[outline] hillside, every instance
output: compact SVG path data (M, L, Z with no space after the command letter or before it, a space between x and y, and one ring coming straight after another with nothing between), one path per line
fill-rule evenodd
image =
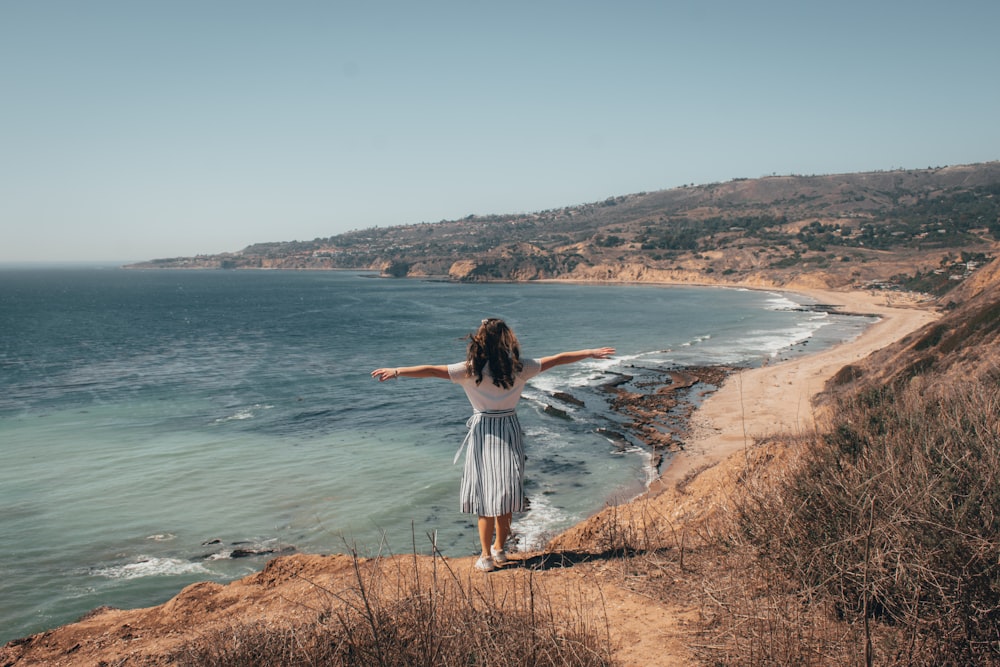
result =
M826 352L745 371L723 385L696 414L697 430L663 482L630 504L610 507L554 540L544 552L517 554L511 567L484 577L471 572L473 558L441 559L409 555L357 560L348 555L293 555L274 559L264 571L226 585L208 582L191 586L162 606L133 610L99 609L73 624L9 643L0 650L0 662L6 665L66 665L257 664L280 647L326 639L328 646L353 649L379 635L396 642L392 629L408 622L414 601L439 599L488 619L483 610L503 599L506 613L520 614L527 608L583 615L568 622L600 627L610 643L611 661L593 664L641 665L736 664L863 664L863 624L835 615L816 589L801 594L789 587L784 570L768 570L758 551L741 545L746 493L772 499L801 445L799 420L809 412L809 397L822 389L822 381L846 366L856 369L827 384L828 398L848 396L864 382L906 381L917 367L926 383L944 384L952 367L996 372L1000 323L1000 258L952 293L948 313L938 318L926 309L898 308L873 291L826 293L850 309L876 311L883 319L857 340ZM941 664L885 655L906 627L874 620L878 664ZM374 636L361 624L344 637L345 623L367 618L379 626ZM765 528L778 531L786 513L769 511L776 524ZM712 450L727 439L738 444ZM411 644L425 635L402 637ZM934 364L924 361L933 347Z
M907 384L918 378L933 384L967 383L977 379L995 383L1000 376L1000 259L996 259L979 270L942 300L946 314L935 323L906 336L858 363L846 366L830 383L831 392L860 388Z
M612 197L604 201L527 214L472 216L459 220L360 230L310 241L259 243L232 253L154 260L131 266L138 268L372 269L397 277L445 277L461 281L558 279L681 282L728 282L752 285L838 287L886 282L936 294L955 284L949 277L964 274L968 261L983 262L1000 236L1000 161L981 164L930 169L815 176L771 176Z

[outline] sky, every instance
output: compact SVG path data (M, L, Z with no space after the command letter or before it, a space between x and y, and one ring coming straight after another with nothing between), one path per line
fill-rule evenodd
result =
M119 262L235 251L255 242L309 240L356 229L558 208L638 192L778 174L823 174L967 164L1000 159L1000 3L994 0L692 1L458 1L0 0L0 262Z

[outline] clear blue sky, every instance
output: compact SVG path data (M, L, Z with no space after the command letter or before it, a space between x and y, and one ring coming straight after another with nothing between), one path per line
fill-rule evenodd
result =
M0 261L123 261L237 250L253 242L312 239L361 228L453 219L471 214L527 212L595 201L609 196L773 174L817 174L965 164L1000 159L1000 3L995 0L822 2L509 0L498 2L142 0L0 0Z

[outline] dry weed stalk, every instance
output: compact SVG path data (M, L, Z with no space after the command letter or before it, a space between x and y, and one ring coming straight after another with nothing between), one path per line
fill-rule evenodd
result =
M203 667L238 667L263 664L318 665L439 666L481 664L500 667L521 665L597 667L611 665L608 622L593 605L568 598L562 606L553 603L530 570L523 576L462 578L434 547L428 574L427 559L381 558L362 560L353 549L354 586L337 592L312 582L315 587L329 602L321 609L309 609L315 617L312 622L285 623L269 621L236 625L222 632L209 633L172 658L177 664Z
M764 653L805 664L821 664L781 651L785 640L763 619L780 618L795 605L780 602L784 596L800 597L807 607L832 608L831 627L814 637L802 635L797 640L820 647L812 653L825 655L836 643L837 626L855 648L847 655L840 655L838 664L959 665L1000 664L1000 466L1000 388L995 381L970 381L963 386L931 387L917 379L904 386L881 387L840 401L832 410L823 433L815 435L782 479L763 481L749 471L744 482L746 492L736 514L733 557L742 554L741 568L758 567L774 582L743 598L753 607L740 612L720 607L719 615L733 614L724 631L727 646L762 641ZM748 645L735 662L769 665L759 649ZM818 620L810 611L803 616L790 615L780 623L807 629ZM732 591L714 591L709 597L733 602Z

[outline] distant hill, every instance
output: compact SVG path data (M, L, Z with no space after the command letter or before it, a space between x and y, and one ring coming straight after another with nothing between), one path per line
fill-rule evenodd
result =
M315 240L259 243L232 253L156 260L135 264L131 268L315 269L368 269L399 277L442 277L462 281L567 279L584 280L730 283L747 285L836 287L882 283L940 295L993 255L1000 236L1000 161L929 169L813 176L772 176L618 196L603 201L526 214L471 216L458 220L359 230Z

